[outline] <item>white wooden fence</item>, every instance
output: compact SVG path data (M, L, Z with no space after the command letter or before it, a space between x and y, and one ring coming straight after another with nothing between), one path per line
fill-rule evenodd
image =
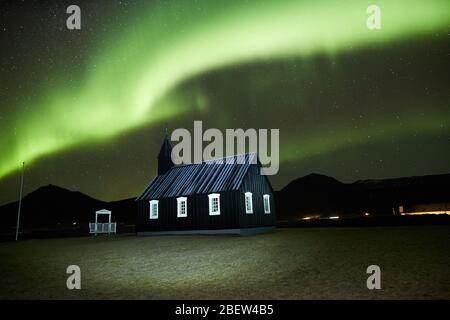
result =
M89 223L89 230L90 234L104 233L108 233L108 234L112 233L116 233L116 224L115 222L113 223Z

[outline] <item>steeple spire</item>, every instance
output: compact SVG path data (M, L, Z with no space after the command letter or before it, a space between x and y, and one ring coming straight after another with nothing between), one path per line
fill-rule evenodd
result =
M165 133L163 142L159 153L157 158L158 160L158 175L164 174L165 173L171 169L174 165L171 158L172 147L169 141L169 135L168 137L167 126L165 129Z

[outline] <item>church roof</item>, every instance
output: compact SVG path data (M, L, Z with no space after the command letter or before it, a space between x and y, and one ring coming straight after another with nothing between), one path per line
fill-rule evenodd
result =
M255 152L209 160L199 163L175 166L165 173L161 175L156 176L142 193L136 200L148 200L173 197L184 196L195 194L204 194L239 189L243 180L246 175L251 164L257 164Z

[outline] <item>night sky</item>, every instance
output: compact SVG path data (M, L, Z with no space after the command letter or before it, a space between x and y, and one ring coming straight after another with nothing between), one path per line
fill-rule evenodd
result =
M26 161L25 194L50 183L82 192L103 200L115 200L136 196L156 173L156 157L165 129L193 128L193 120L204 120L203 128L280 128L280 174L270 177L275 189L280 189L293 179L314 172L332 176L344 182L370 178L385 178L450 172L450 38L450 4L449 0L344 1L260 0L110 1L1 1L0 9L0 204L18 199L21 162ZM382 30L368 30L366 9L371 3L381 6ZM81 6L81 30L68 30L66 9L71 3Z

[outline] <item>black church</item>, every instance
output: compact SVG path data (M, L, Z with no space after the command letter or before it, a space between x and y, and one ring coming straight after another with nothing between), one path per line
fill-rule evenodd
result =
M163 142L158 158L158 174L137 198L138 210L136 225L136 230L139 235L184 234L250 234L269 231L275 229L275 211L273 191L267 176L260 174L261 165L255 153L249 153L205 161L200 163L181 165L174 165L171 159L172 148L166 136Z

